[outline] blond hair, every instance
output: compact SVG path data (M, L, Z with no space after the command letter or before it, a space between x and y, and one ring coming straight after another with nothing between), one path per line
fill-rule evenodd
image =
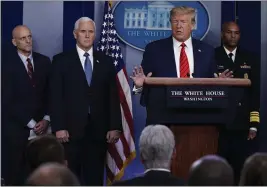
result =
M196 10L194 8L185 6L181 6L173 8L170 12L170 19L174 16L178 14L179 15L190 15L191 17L191 23L194 24L195 24L195 22Z

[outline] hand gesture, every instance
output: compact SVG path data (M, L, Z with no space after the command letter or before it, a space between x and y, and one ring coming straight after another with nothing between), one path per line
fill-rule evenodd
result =
M214 72L214 77L217 78L233 78L233 72L228 69L227 68L224 72L220 73L219 74L219 75L215 73Z
M148 73L147 76L144 75L146 74L144 74L142 66L136 67L136 65L133 71L133 75L129 77L133 80L133 81L136 87L137 88L138 88L142 87L146 77L147 77L151 77L152 76L152 72Z

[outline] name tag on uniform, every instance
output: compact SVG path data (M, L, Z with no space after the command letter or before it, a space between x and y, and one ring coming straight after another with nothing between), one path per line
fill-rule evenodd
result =
M225 69L223 65L217 65L217 69L220 70Z
M251 66L247 65L246 65L245 61L244 64L240 66L240 68L245 69L251 69Z

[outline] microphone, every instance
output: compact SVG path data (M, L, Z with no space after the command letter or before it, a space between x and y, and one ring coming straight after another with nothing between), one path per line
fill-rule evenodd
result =
M190 74L188 72L187 75L187 77L190 78ZM191 74L192 75L192 78L194 78L194 73Z

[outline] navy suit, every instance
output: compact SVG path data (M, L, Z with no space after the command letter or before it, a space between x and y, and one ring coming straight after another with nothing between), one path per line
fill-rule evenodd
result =
M2 167L3 176L7 185L21 185L22 183L21 178L24 173L22 169L24 162L24 151L27 144L30 130L27 125L32 118L37 122L43 119L44 116L48 114L48 83L51 63L49 58L38 53L32 52L34 67L33 79L35 83L35 87L33 87L26 69L16 50L7 52L3 56L1 73L2 71L2 147Z
M146 75L150 72L152 72L152 77L177 77L176 65L173 46L173 41L172 36L168 38L159 40L151 43L147 45L145 51L143 55L143 59L141 64ZM165 124L170 122L168 118L168 113L174 112L166 109L165 93L165 89L156 89L152 92L144 86L140 102L144 106L150 106L149 109L147 107L147 124L160 123ZM217 72L216 68L216 64L214 54L214 48L211 46L198 40L192 39L194 62L194 70L193 77L198 78L209 78L214 77L214 73Z
M79 177L82 185L92 185L101 186L103 181L104 163L107 148L106 137L107 132L111 130L118 130L122 131L122 124L121 119L119 95L116 83L116 72L111 58L100 52L94 51L92 56L94 57L92 78L90 86L88 85L84 71L76 49L69 52L65 52L57 55L53 58L52 66L51 85L51 121L52 131L56 132L60 130L67 130L69 133L69 142L63 143L65 150L69 168ZM89 112L89 105L90 107L90 115Z

